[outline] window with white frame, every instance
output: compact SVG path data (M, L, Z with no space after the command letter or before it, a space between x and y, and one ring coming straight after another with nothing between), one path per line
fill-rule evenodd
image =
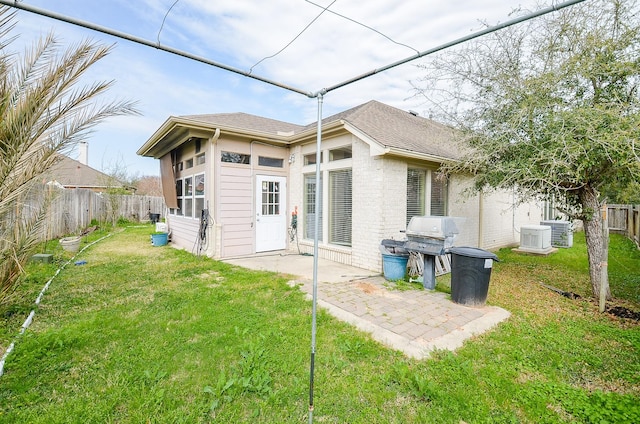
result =
M206 158L205 153L200 153L202 154L197 155L195 159L196 161L196 165L201 165L205 164L206 160Z
M196 217L199 217L203 209L205 209L205 173L194 175L194 196L195 208L194 212Z
M316 187L316 177L314 172L316 165L316 153L303 148L302 154L304 161L305 173L303 179L302 195L303 205L302 217L300 221L303 232L303 238L307 240L314 238L317 230L318 239L324 243L348 247L352 247L352 170L351 166L352 154L352 146L329 143L330 146L320 152L320 172L319 187ZM316 229L316 217L318 221L318 228Z
M184 192L183 201L184 217L193 217L193 177L184 177Z
M352 169L329 171L329 243L347 246L351 246L352 240Z
M317 191L316 188L316 178L315 174L308 174L304 176L304 230L304 239L314 239L315 235L316 213L318 213L318 240L323 240L322 227L322 176L320 176L320 183Z
M409 168L407 172L406 223L408 224L410 220L413 216L433 215L442 216L446 215L447 211L447 181L437 173L429 169Z

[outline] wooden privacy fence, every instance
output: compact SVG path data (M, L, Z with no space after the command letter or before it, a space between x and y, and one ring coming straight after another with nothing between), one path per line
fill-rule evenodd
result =
M149 220L149 214L159 214L161 218L165 216L166 209L163 197L131 195L119 195L98 193L85 189L47 189L45 196L49 198L50 204L43 228L43 239L52 239L71 234L78 234L84 229L92 225L92 222L116 222L121 218L131 221L138 222Z
M613 204L611 205L607 205L607 215L608 227L610 231L624 234L631 239L637 244L640 244L640 205L621 205Z

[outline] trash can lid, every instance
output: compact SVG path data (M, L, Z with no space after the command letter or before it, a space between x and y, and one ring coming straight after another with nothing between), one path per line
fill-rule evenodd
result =
M450 253L462 256L483 259L491 259L498 262L498 257L493 253L479 248L469 247L451 247L449 250Z

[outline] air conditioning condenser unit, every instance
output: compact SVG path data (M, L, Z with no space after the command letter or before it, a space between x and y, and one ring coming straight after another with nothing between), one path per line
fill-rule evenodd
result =
M553 220L547 220L545 221L541 221L539 224L551 227L551 245L554 247L558 247L569 248L573 246L573 230L571 221Z

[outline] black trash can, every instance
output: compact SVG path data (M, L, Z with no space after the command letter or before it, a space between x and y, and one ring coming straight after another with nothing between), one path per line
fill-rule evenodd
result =
M471 306L481 306L485 304L487 296L493 261L498 261L497 256L493 253L482 249L470 247L453 247L448 250L451 254L451 294L453 302Z
M149 212L150 222L153 224L158 223L160 220L160 214L150 213Z

